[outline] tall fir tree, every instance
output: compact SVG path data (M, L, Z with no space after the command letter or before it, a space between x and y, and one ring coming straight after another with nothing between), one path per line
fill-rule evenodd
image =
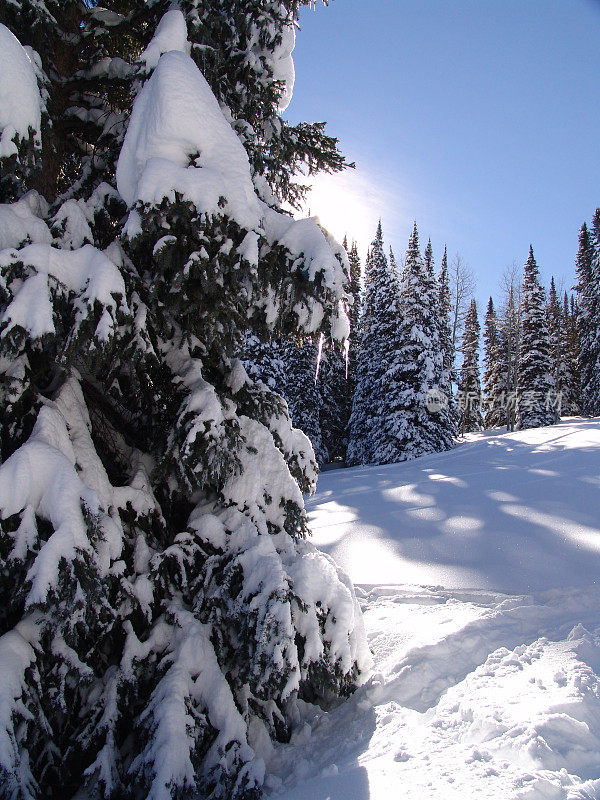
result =
M438 296L438 315L440 331L440 346L442 354L442 368L443 372L440 387L443 392L452 400L453 384L456 380L454 364L455 356L452 340L452 327L451 320L452 306L448 272L447 251L445 246L438 278L439 291Z
M248 327L258 335L346 338L349 327L344 311L347 264L312 220L294 221L278 207L299 197L292 178L297 163L337 170L344 161L320 126L287 126L278 113L289 91L296 0L265 4L255 2L110 3L110 9L82 3L36 3L22 4L33 16L27 27L65 22L57 35L69 58L40 66L48 78L48 139L32 127L40 173L17 151L16 202L3 208L3 218L19 220L3 228L0 255L0 389L2 405L2 463L0 467L0 671L4 677L0 690L0 796L36 800L79 796L107 800L259 797L265 768L251 746L251 730L280 740L288 738L298 698L325 703L363 681L370 662L358 607L348 579L310 545L301 490L309 490L316 477L310 441L292 426L282 397L249 377L239 358ZM31 94L34 114L45 102L35 54L9 39ZM63 130L53 84L68 85L76 112ZM71 71L96 40L98 57L80 74ZM110 127L116 124L105 145L93 152L99 125ZM18 130L23 118L14 107L8 124ZM84 88L98 68L94 93ZM31 190L43 185L46 199Z
M568 320L564 315L562 306L557 293L554 278L552 276L548 298L547 309L547 314L551 355L552 373L554 380L557 399L556 404L556 422L560 420L561 415L568 415L575 413L573 409L572 387L574 382L574 376L572 372L569 353Z
M428 276L432 277L434 274L434 260L431 239L429 238L423 254L424 260L425 269Z
M516 296L515 286L511 284L508 289L508 293L502 313L500 328L500 341L502 358L506 379L506 423L508 431L513 431L517 423L517 394L521 352L522 318L521 298Z
M483 386L484 412L483 424L485 428L494 428L506 424L507 381L506 370L506 364L503 351L498 319L494 307L493 300L490 296L488 303L485 320L484 335L484 363Z
M551 425L556 421L556 389L552 372L551 348L546 315L546 303L545 292L539 280L539 272L534 256L532 246L525 265L522 295L522 329L517 387L518 419L518 428L523 429Z
M356 369L358 357L358 351L360 347L360 327L362 294L361 289L361 264L356 241L353 241L348 253L348 257L350 266L350 291L353 301L349 316L350 322L350 335L348 357L348 375L350 382L350 388L351 394L353 394L356 382Z
M437 312L438 288L433 273L432 262L426 265L419 249L418 232L416 222L410 237L400 284L399 329L399 347L385 377L389 386L393 387L385 411L384 428L396 451L395 460L407 460L423 454L449 449L453 446L454 425L447 399L440 391L443 372L443 357L440 345ZM399 449L402 459L396 455Z
M565 415L577 415L581 413L581 382L579 369L580 343L577 318L577 310L574 297L571 293L570 298L565 290L563 301L563 308L562 312L565 330L566 343L565 352L568 373L571 377L564 388L562 407Z
M361 321L361 342L356 372L357 380L349 426L349 438L347 460L349 464L364 464L387 463L403 460L403 444L388 424L389 418L395 415L399 388L392 375L399 367L398 359L400 302L397 273L385 256L382 229L380 221L366 262L365 275L365 285Z
M480 327L477 310L476 302L473 298L470 304L465 323L462 347L462 363L458 386L458 397L460 413L459 429L460 435L481 430L483 426L483 420L481 410L481 387L479 365L479 341Z
M580 231L576 268L578 277L577 293L578 323L580 346L579 367L582 410L584 414L592 416L600 415L600 207L595 213L591 234L584 223Z

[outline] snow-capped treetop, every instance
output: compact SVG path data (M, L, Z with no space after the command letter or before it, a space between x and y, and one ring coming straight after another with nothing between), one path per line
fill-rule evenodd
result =
M43 105L36 76L36 68L26 51L11 31L4 25L0 23L0 157L6 157L17 153L17 148L13 140L17 134L24 139L28 137L30 128L34 131L37 145L41 144L40 136L41 116Z
M261 211L251 179L248 159L244 148L224 116L204 77L191 58L181 52L171 51L161 56L155 69L136 100L117 166L117 183L120 194L130 207L138 200L147 203L158 203L165 197L174 197L175 190L194 203L200 211L211 213L219 211L219 197L226 197L226 211L243 227L254 229L260 222Z
M348 338L349 326L343 303L348 265L347 257L341 246L332 247L315 218L296 220L269 207L256 194L246 150L223 113L205 78L192 59L183 52L170 51L162 55L154 71L136 99L116 170L119 193L131 208L137 203L159 205L165 197L174 202L176 194L195 205L200 213L229 216L242 228L265 238L269 244L281 244L295 257L301 257L308 277L313 282L321 273L324 284L332 291L336 300L332 323L332 336L339 340ZM324 318L317 305L298 315L302 326L307 333L316 331ZM127 230L131 236L135 235L137 218L134 211Z
M156 67L162 54L172 51L177 51L189 54L190 50L190 44L187 38L187 26L184 16L179 9L170 9L165 13L157 27L154 36L142 54L139 59L150 70Z

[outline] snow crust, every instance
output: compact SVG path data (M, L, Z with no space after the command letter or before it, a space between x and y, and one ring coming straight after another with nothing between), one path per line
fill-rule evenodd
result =
M14 35L6 26L0 23L0 157L7 157L18 153L13 139L17 134L24 139L29 136L29 128L33 129L37 145L41 143L40 137L42 102L36 75L36 67L27 52Z

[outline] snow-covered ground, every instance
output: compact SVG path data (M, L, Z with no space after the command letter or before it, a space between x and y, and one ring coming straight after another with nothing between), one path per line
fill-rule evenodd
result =
M510 434L474 436L453 451L403 464L323 473L310 507L315 542L338 559L358 585L376 666L373 677L352 698L326 714L308 705L291 743L268 753L269 788L277 800L386 800L390 798L462 800L469 796L499 800L600 800L600 421L572 419L552 428Z

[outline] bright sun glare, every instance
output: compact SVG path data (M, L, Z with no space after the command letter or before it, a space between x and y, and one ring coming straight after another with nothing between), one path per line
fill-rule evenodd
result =
M378 221L386 211L387 199L376 186L375 182L368 179L365 175L353 170L334 175L322 174L310 179L311 188L303 212L319 218L321 224L340 242L346 234L349 242L356 240L362 257L374 235Z

